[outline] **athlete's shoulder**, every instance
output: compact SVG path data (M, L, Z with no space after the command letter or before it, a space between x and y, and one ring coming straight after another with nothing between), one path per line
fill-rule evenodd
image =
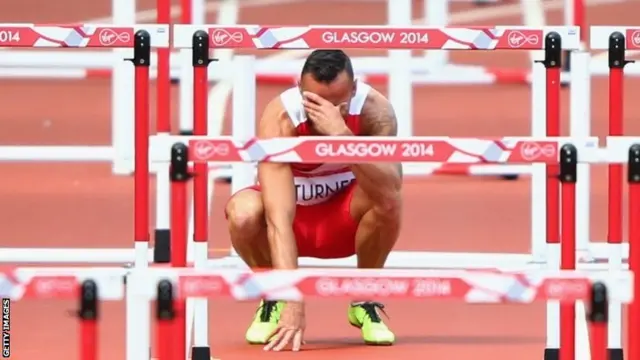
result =
M397 121L394 109L388 98L374 88L370 88L367 94L362 110L361 121L362 132L367 135L380 136L395 136L397 133Z
M272 137L295 136L295 128L289 116L288 112L281 96L278 96L271 99L264 109L259 122L258 131L258 137Z

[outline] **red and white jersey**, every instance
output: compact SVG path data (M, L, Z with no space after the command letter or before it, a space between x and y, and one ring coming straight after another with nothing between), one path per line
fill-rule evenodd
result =
M295 185L298 205L314 205L328 200L339 193L355 180L355 177L347 164L292 164ZM290 119L296 128L297 136L309 136L313 135L309 128L299 87L294 87L283 92L280 96L281 101ZM360 116L371 87L365 83L358 81L356 91L349 104L349 113L345 120L348 127L356 136L360 134Z

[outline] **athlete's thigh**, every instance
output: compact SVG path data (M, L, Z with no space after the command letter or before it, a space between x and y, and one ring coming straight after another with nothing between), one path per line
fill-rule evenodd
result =
M310 206L299 206L296 211L296 218L294 225L298 247L299 255L304 256L322 258L336 258L347 257L355 254L355 239L358 223L350 214L350 203L355 187L353 183L340 193L324 203Z

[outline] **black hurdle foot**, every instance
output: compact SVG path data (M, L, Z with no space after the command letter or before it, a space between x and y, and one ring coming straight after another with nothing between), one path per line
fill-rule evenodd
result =
M610 349L612 348L608 349L608 359L611 360L623 360L624 358L623 353L623 349Z
M154 232L154 254L153 263L170 263L171 259L170 258L170 229L156 229Z
M210 348L208 347L193 347L192 350L192 355L191 360L209 360L211 359L211 355Z
M559 360L559 349L545 349L544 354L544 360Z

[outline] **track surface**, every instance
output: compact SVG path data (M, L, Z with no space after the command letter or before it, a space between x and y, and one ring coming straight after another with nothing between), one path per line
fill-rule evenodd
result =
M386 348L360 346L359 334L347 325L345 301L312 301L309 305L308 346L303 354L262 354L261 349L243 344L243 333L256 305L217 300L212 302L211 341L215 355L223 359L272 358L318 358L351 359L358 355L373 359L404 358L491 359L539 359L544 345L544 310L542 305L522 306L467 306L460 304L436 302L389 302L390 324L398 336L398 345ZM92 164L32 164L0 164L0 190L3 246L40 247L127 247L132 243L132 179L111 176L109 166ZM399 248L415 250L521 252L528 251L529 225L529 181L506 182L474 179L440 178L407 181L405 187L405 218ZM105 81L25 81L4 81L0 91L0 144L109 144L109 83ZM418 135L485 136L524 135L529 132L529 89L513 86L471 87L442 86L415 88L414 126ZM13 353L15 359L76 359L76 326L68 311L76 304L61 301L20 302L13 307ZM239 22L249 23L312 24L374 24L385 22L384 2L341 1L339 11L336 5L317 0L242 9ZM62 0L54 3L25 0L4 10L0 17L2 22L74 22L109 14L109 1ZM124 359L124 308L122 304L105 304L103 310L101 359ZM606 186L604 169L596 169L593 176L592 233L594 238L603 239L606 234ZM589 8L589 21L593 24L631 24L640 7L629 2ZM458 62L486 64L492 66L525 66L527 59L524 54L458 53L453 57ZM607 97L606 79L595 79L592 104L594 133L606 135ZM215 209L211 222L211 247L227 246L221 206L228 194L228 187L221 185L216 188ZM629 135L640 132L640 108L627 100L626 124ZM283 88L259 87L258 110ZM519 24L520 17L496 17L472 24ZM559 12L547 12L547 23L560 23L562 16ZM628 80L627 94L637 91L640 83ZM152 0L139 2L139 9L153 8ZM454 5L453 12L469 10L470 5ZM563 113L566 120L568 102L564 92ZM215 13L210 13L208 21L215 22Z

